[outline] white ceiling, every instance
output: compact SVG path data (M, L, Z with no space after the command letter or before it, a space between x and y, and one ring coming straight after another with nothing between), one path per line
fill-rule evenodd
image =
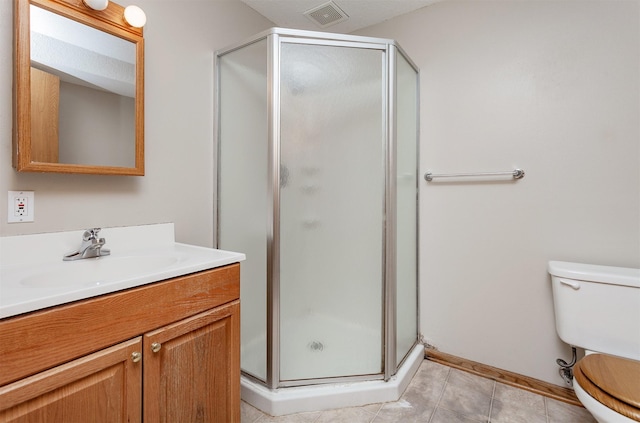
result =
M349 16L348 20L323 28L319 26L302 13L328 2L330 0L240 0L273 22L280 27L341 33L349 33L365 27L379 23L392 18L418 9L442 0L332 0L336 5Z

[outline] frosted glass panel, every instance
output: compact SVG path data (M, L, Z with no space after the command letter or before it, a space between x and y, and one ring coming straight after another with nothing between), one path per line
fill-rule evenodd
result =
M220 57L220 143L218 217L219 227L218 242L219 248L243 252L248 257L241 265L241 369L265 381L266 378L266 277L267 215L268 209L267 192L267 151L268 145L267 132L267 40L250 45Z
M281 239L280 248L281 380L290 380L380 373L382 369L382 285L384 177L383 51L343 47L283 43L281 50L281 186L280 209Z
M418 100L417 73L402 56L398 53L396 70L397 76L396 94L397 132L397 275L397 308L396 349L397 365L401 362L414 344L417 338L417 179L417 138Z

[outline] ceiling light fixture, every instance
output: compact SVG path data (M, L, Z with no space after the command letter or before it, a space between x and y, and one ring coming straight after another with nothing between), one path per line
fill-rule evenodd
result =
M127 23L131 26L137 28L142 28L146 23L146 16L143 10L139 6L130 5L125 8L124 13L124 18Z
M88 7L94 10L99 11L105 10L108 6L108 0L82 0L83 3Z

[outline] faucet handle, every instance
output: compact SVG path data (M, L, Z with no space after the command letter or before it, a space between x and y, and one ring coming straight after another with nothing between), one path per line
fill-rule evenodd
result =
M88 229L84 232L83 237L83 241L88 241L97 239L97 236L101 229L102 228L91 228L93 229Z

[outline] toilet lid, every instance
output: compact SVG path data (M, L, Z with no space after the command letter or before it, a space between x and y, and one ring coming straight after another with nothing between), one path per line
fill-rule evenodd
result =
M581 370L588 379L602 390L617 399L634 407L640 408L640 362L623 358L601 354L592 354L585 357L581 360Z
M632 406L613 397L600 389L585 376L580 369L581 360L574 367L574 382L580 386L586 393L609 409L635 421L640 422L640 408Z

